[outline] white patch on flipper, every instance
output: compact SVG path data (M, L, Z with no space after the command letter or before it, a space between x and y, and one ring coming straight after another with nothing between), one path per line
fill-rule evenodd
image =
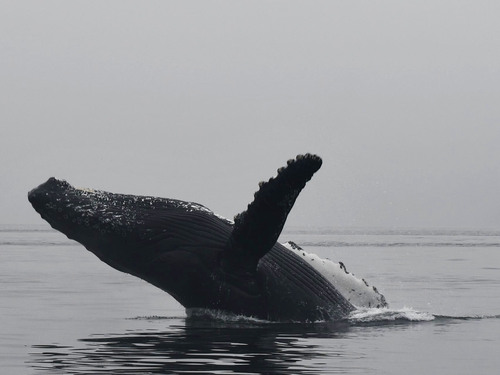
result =
M347 271L342 263L338 263L325 259L320 258L317 254L308 253L293 243L287 242L282 245L303 259L327 279L337 290L345 298L353 305L357 308L370 308L387 306L384 296L379 293L375 288L368 285L363 279L359 279Z

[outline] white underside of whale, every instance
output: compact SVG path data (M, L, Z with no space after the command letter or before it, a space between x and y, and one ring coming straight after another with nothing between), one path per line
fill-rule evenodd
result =
M343 264L334 262L330 260L321 258L315 254L307 252L291 242L281 244L286 248L303 259L328 280L344 298L357 308L367 308L382 307L386 306L385 298L373 287L368 285L365 280L355 277L352 273L348 272Z

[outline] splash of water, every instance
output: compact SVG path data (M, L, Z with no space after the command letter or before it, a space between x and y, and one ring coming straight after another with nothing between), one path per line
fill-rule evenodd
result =
M251 316L239 315L224 311L220 310L209 309L201 308L190 308L186 310L186 314L188 318L193 319L208 320L219 321L229 323L252 323L256 324L263 323L270 323L269 321L256 318Z
M362 323L391 322L399 321L416 322L422 322L435 320L437 318L430 313L417 311L408 307L404 307L401 309L377 308L363 308L353 311L348 318L348 321L353 324Z

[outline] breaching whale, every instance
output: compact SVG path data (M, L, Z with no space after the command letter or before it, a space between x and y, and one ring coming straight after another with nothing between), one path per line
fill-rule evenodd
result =
M286 219L300 192L322 164L321 158L307 153L287 162L287 166L279 169L276 177L259 184L259 189L245 211L237 215L232 222L217 215L203 205L174 199L118 194L97 190L75 188L65 181L52 178L28 193L28 198L36 211L55 229L81 244L110 266L143 279L170 294L190 312L199 310L216 311L274 321L310 321L342 319L358 307L386 307L385 298L374 288L346 271L344 266L307 253L291 242L283 245L276 242L284 226Z

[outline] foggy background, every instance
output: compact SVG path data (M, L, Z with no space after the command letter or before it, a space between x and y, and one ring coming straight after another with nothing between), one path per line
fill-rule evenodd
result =
M0 1L0 224L43 224L27 200L27 192L51 176L66 179L73 185L117 192L168 197L199 202L229 219L247 207L261 180L267 180L290 158L305 151L319 154L325 162L298 199L287 225L350 227L499 228L500 222L500 125L500 29L498 18L500 3L493 1L343 1Z

